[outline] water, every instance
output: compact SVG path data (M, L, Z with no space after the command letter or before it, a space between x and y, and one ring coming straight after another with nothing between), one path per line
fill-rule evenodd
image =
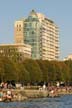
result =
M65 95L60 97L54 98L46 98L34 99L29 101L23 102L10 102L8 103L0 102L0 108L72 108L72 95Z

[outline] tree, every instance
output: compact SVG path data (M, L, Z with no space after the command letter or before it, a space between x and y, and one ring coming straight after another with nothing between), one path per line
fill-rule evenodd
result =
M28 59L30 60L25 60L23 63L25 67L25 68L29 73L30 77L30 81L31 83L40 82L42 79L42 74L40 69L39 66L35 60L32 60Z
M5 72L4 68L4 64L2 60L4 58L0 58L0 81L3 81L4 80Z

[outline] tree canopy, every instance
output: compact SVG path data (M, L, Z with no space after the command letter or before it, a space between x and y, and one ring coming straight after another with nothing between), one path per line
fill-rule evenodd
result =
M4 56L0 57L0 81L15 80L16 82L33 83L38 83L44 81L42 82L58 81L63 81L67 82L68 81L72 81L72 62L71 60L67 61L56 61L40 60L34 60L30 59L22 60L21 62L13 60L14 59L10 59L7 57L2 57Z

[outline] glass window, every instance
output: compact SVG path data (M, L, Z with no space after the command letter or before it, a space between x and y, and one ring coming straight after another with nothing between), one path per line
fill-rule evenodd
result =
M21 27L21 25L18 26Z

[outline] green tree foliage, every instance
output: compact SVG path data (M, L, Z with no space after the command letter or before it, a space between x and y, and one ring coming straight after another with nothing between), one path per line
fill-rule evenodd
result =
M4 67L3 58L0 58L0 81L3 81L4 79L5 74L4 69Z
M49 77L48 74L48 61L43 60L45 61L39 60L37 62L39 65L40 69L42 73L42 78L43 76L42 80L45 82L48 82Z
M51 82L58 81L66 81L64 82L72 81L72 62L71 60L67 61L55 61L39 60L34 60L28 59L30 60L24 60L20 61L16 60L17 59L15 55L14 58L14 59L8 58L10 57L0 55L0 81L15 80L17 82L22 82L26 83L31 82L29 83L34 83L38 82L37 83L42 81L45 82L49 82L53 81Z
M16 64L18 65L16 69L17 71L16 70L17 76L16 74L18 82L26 82L24 83L30 82L30 77L29 72L28 72L23 64L24 63L20 63Z
M7 58L3 60L4 66L4 80L7 80L5 81L15 79L14 71L15 69L13 63L10 61L12 60L10 60Z
M69 60L64 62L66 64L66 67L68 67L68 71L67 72L68 72L69 77L70 81L72 81L72 60ZM69 72L68 71L69 71Z
M32 59L28 60L25 60L23 63L26 69L29 73L30 77L30 82L32 83L36 82L40 82L42 79L42 74L39 66L35 60L30 60Z

